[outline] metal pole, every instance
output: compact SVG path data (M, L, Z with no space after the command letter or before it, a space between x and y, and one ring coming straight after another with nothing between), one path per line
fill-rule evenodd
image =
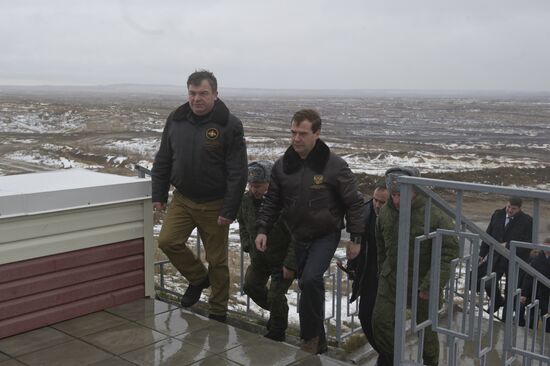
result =
M394 366L399 366L404 358L405 352L406 337L405 330L407 296L408 274L409 242L411 209L412 189L411 185L402 183L400 186L400 199L399 222L397 271L396 282L395 328L394 341Z
M336 281L336 336L336 341L339 345L341 341L341 332L342 334L341 325L341 304L342 286L341 281L342 283L342 273L341 269L337 266Z
M533 216L532 239L532 243L538 243L538 237L540 217L540 200L538 199L534 199L533 202Z
M244 293L244 252L241 247L240 256L240 295L242 296Z

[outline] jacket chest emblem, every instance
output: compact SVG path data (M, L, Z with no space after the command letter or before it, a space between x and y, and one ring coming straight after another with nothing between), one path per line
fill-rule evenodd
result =
M313 181L315 185L319 185L323 184L324 180L324 176L322 175L316 175L313 177Z
M219 135L219 131L215 128L209 128L206 132L206 137L211 140L217 139Z

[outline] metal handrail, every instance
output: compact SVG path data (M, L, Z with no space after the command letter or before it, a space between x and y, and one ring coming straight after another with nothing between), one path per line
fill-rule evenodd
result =
M542 353L534 353L535 347L536 329L532 335L530 349L527 343L528 331L525 331L524 348L518 347L515 336L517 330L519 313L514 318L513 311L519 312L519 301L517 282L520 269L535 278L534 287L541 285L550 288L550 280L515 255L517 247L537 248L540 213L540 200L550 201L550 192L530 189L523 189L404 176L397 178L400 184L401 202L399 214L398 252L394 350L394 365L416 364L422 361L423 336L425 327L430 326L435 331L447 337L447 364L457 365L457 342L462 341L476 342L476 355L482 365L486 364L486 356L493 346L492 342L494 301L490 302L488 315L489 345L482 348L481 337L485 283L492 282L492 293L490 298L494 298L495 282L495 272L488 273L481 278L480 291L476 301L475 283L477 279L477 267L479 255L479 244L482 240L489 245L488 268L491 269L495 252L509 260L508 276L507 280L508 292L503 364L509 365L517 356L522 356L525 362L536 360L548 363L550 359ZM453 316L453 304L452 297L457 293L454 283L450 282L446 305L448 320L446 325L438 325L439 301L437 291L430 287L430 303L429 320L417 325L414 314L411 327L420 337L416 359L412 360L405 356L406 333L405 324L407 303L408 271L409 255L416 255L416 250L409 254L409 244L412 188L418 193L427 196L424 238L433 238L431 276L433 285L439 282L439 270L442 236L449 235L459 238L460 257L451 262L452 280L459 280L454 277L458 266L460 277L463 263L466 267L466 281L464 285L462 322L458 325L459 329L454 329L451 320ZM519 243L511 242L510 250L506 249L462 213L463 191L472 191L524 197L533 199L533 243ZM429 207L433 204L438 207L446 214L455 220L455 230L439 230L429 233L430 216ZM434 188L450 189L456 191L456 205L454 208L432 190ZM464 253L466 239L472 243L468 253ZM535 309L534 316L537 316L538 300L530 307ZM549 318L550 314L546 314L543 319L545 325ZM418 279L413 272L413 286ZM421 236L415 240L423 240ZM544 345L544 329L542 335Z

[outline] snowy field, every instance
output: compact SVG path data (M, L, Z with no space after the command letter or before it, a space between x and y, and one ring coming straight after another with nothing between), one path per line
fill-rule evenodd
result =
M319 110L323 119L322 136L333 150L344 157L354 171L380 176L390 165L415 165L423 172L451 172L501 168L547 168L550 164L550 104L548 96L488 97L458 97L394 96L390 97L312 96L285 97L263 93L261 98L239 97L238 91L232 91L226 100L222 89L220 96L237 116L243 120L250 159L275 159L283 154L289 143L289 122L293 112L302 107L312 107ZM0 174L17 173L17 162L25 162L23 171L27 171L30 163L39 169L82 167L93 169L123 172L139 161L149 167L158 148L166 116L183 101L173 95L148 99L146 94L111 95L108 90L91 89L89 93L44 93L0 88Z
M333 95L302 95L298 92L291 96L262 92L261 97L235 91L225 94L222 89L219 96L243 122L250 160L263 159L276 160L288 148L290 118L295 111L305 107L319 109L323 120L322 137L334 151L345 158L354 172L380 177L389 166L410 165L418 167L423 174L460 173L461 180L502 185L505 177L509 185L550 190L550 96L413 96ZM183 101L173 93L149 95L145 92L121 94L98 88L77 92L59 90L51 91L0 87L0 175L77 167L124 175L134 175L133 167L135 163L150 169L159 145L166 116ZM238 223L230 227L230 251L233 264L231 268L233 281L231 308L242 311L246 306L246 298L239 293L240 251ZM480 203L471 210L478 221L486 220L494 208L502 207L502 202ZM291 323L298 324L296 291L290 291L289 298ZM181 293L187 287L178 275L168 281L172 289ZM541 229L550 232L550 221L542 220ZM327 295L326 309L329 316L333 299ZM252 305L253 312L265 315L262 310ZM153 227L156 236L160 230L160 222ZM344 324L352 318L344 315ZM347 304L345 295L341 304Z

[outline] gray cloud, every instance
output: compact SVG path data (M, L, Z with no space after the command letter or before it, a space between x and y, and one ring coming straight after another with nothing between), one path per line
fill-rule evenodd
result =
M209 68L217 74L221 85L229 87L280 88L444 89L523 90L550 90L550 49L547 45L550 38L550 1L473 1L447 2L435 0L417 1L278 1L117 1L102 0L93 2L64 0L0 2L0 43L3 49L0 59L0 84L95 84L128 83L183 84L188 74L196 68Z

